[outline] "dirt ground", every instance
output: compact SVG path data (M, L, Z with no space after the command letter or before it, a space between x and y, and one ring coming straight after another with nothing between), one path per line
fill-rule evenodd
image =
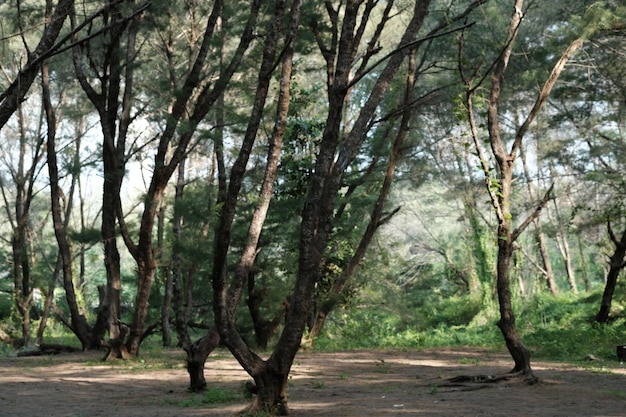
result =
M453 384L446 379L461 375L496 375L504 373L511 368L512 362L507 354L473 350L425 351L359 351L328 353L302 353L296 358L288 391L291 415L301 417L327 416L340 417L414 416L445 417L469 416L473 417L506 416L526 417L583 416L605 417L626 415L626 369L614 361L594 361L584 368L561 363L533 362L533 369L541 381L531 387L517 381ZM202 404L207 395L187 393L188 378L183 362L184 355L179 351L172 351L168 369L157 359L148 358L144 361L101 363L102 353L64 354L48 357L0 358L0 417L151 417L230 416L243 409L249 400L239 396L226 402ZM215 392L239 393L244 382L249 379L236 362L223 351L209 358L206 367L207 382Z

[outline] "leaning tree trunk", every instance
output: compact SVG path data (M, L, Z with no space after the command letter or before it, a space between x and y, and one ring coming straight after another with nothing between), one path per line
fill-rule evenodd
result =
M525 376L529 383L535 383L537 380L532 371L530 364L530 353L523 343L516 327L516 321L512 305L509 275L509 270L510 262L513 251L513 241L511 241L507 226L504 225L500 227L497 262L497 291L499 303L500 317L498 325L503 335L507 348L513 359L515 364L512 372L518 372Z
M615 245L615 249L613 254L610 258L610 268L608 273L600 307L595 319L597 323L604 323L608 322L609 318L612 301L617 282L617 279L621 271L626 265L624 261L626 254L626 228L624 231L619 242L613 233L609 222L608 228L611 239Z

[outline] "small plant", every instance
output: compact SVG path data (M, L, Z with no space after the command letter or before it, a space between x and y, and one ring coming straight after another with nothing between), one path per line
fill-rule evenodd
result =
M325 385L324 381L314 381L312 385L314 389L322 389L326 386Z
M603 390L603 393L607 394L607 395L619 398L626 398L626 393L622 391L618 390Z
M438 391L438 386L434 384L431 384L429 388L429 394L433 395L437 393Z
M178 402L167 401L166 403L172 405L178 405L181 407L200 407L206 405L212 405L229 403L237 401L242 398L241 394L231 390L219 388L212 388L200 395L195 395L191 398Z
M378 372L386 374L390 373L390 365L383 360L385 359L381 359L376 363L376 367L378 371Z
M459 362L462 364L471 365L480 365L481 362L480 359L474 358L461 358Z

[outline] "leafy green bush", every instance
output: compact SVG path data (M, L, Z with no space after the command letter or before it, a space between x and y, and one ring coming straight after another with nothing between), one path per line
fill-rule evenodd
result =
M506 349L501 332L496 325L498 315L481 307L480 300L465 296L453 296L432 305L428 316L426 306L419 308L413 316L398 316L398 309L382 305L352 308L348 311L336 311L328 321L324 333L316 343L316 348L322 350L366 348L395 348L404 349L469 346L502 350ZM584 361L589 354L608 360L616 360L615 345L626 344L626 318L618 318L607 324L594 323L594 315L599 307L601 293L594 292L581 295L568 294L560 296L540 293L530 298L516 300L516 313L518 329L523 341L535 358L569 361ZM421 322L416 321L415 317L421 317Z

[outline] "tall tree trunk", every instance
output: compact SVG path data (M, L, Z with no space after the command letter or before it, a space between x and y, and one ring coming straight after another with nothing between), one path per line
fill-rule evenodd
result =
M125 358L130 355L120 338L128 332L121 324L121 272L120 255L117 243L117 217L119 212L121 187L125 173L126 134L130 121L130 103L124 102L122 106L119 94L122 84L123 65L122 58L124 54L120 41L125 29L125 24L112 24L123 18L118 4L111 4L108 12L102 15L102 25L112 25L109 42L102 52L105 57L102 61L102 73L111 75L100 79L100 84L95 86L91 84L92 78L86 74L81 53L77 48L73 50L74 69L79 83L98 113L103 139L102 153L103 169L103 179L101 231L104 249L104 259L107 281L99 310L98 324L106 320L109 339L105 344L110 348L106 358ZM77 28L76 15L71 14L72 28ZM132 81L128 80L125 86L127 95L132 87ZM96 53L94 49L90 49L90 53ZM126 64L126 69L133 66ZM107 314L106 318L100 315Z
M252 111L240 151L231 171L229 188L223 197L221 213L215 235L215 246L212 278L214 293L214 310L217 329L222 340L255 382L258 394L247 412L252 413L261 411L284 415L288 413L285 391L289 372L295 351L280 359L289 365L275 368L275 354L266 362L252 352L235 328L234 314L256 258L259 239L272 195L289 107L292 63L302 1L294 0L290 14L286 13L286 1L280 0L273 3L273 15L267 29ZM282 66L276 116L270 143L259 203L256 207L250 221L244 249L229 287L227 261L231 235L237 202L250 154L258 132L271 80L275 71L275 62L282 30L282 23L285 15L289 16L281 61Z
M485 179L485 183L498 221L497 240L498 249L497 268L497 287L500 306L500 320L498 324L504 337L508 349L515 363L514 371L520 372L530 384L538 380L533 373L530 364L530 354L523 344L515 327L515 318L512 308L509 278L509 269L514 243L522 232L537 218L550 199L551 186L533 212L513 230L512 223L511 196L513 177L513 168L520 151L524 137L543 106L570 57L585 42L582 36L571 43L558 60L537 96L534 104L521 125L516 131L510 150L508 150L500 134L501 130L499 108L505 74L523 16L523 0L515 0L504 49L499 53L493 67L487 112L487 126L491 151L497 164L496 177L493 176L489 163L484 154L475 118L475 113L472 100L478 86L472 86L473 79L467 78L460 62L461 76L468 88L465 103L474 144Z
M17 167L10 167L14 189L14 200L11 202L7 200L6 186L0 177L0 185L4 199L6 214L11 227L12 273L14 288L14 312L21 328L22 337L20 343L24 346L31 346L31 319L30 312L32 304L31 262L29 238L30 207L34 198L34 185L43 153L44 137L38 138L30 150L29 145L28 129L26 129L23 111L20 106L17 112L19 133L17 139L18 148Z
M169 182L178 165L186 156L188 147L198 126L213 107L228 85L235 72L239 68L245 53L255 36L248 26L227 68L213 84L203 78L203 70L211 52L219 19L223 9L223 1L216 1L208 18L206 28L192 66L184 81L181 91L177 93L163 132L159 138L158 149L155 158L155 168L149 186L141 219L138 242L134 243L124 222L120 207L118 205L118 219L124 242L136 261L138 276L135 309L127 343L127 347L131 354L136 355L143 337L143 331L148 311L148 301L156 270L156 261L153 250L152 236L156 213ZM129 45L134 45L137 27L133 26L129 34ZM178 129L182 120L186 121L184 129ZM127 85L132 76L132 73L126 73ZM256 12L252 11L252 21L256 20ZM129 72L131 66L126 67Z
M545 278L548 290L554 295L558 295L558 288L555 281L554 274L551 261L549 256L545 237L539 220L534 220L534 237L537 244L543 267L541 271ZM526 154L521 147L520 150L520 156L526 180L528 193L531 200L535 202L536 196L534 190L531 184L531 180L526 158Z
M601 323L607 323L609 319L612 301L617 282L618 277L621 271L626 265L624 261L626 254L626 229L624 230L619 241L613 232L609 221L607 221L608 232L611 239L615 246L615 249L609 260L609 270L606 278L606 282L599 310L595 318L596 322Z
M189 315L185 306L185 280L182 262L182 256L179 242L182 236L182 217L180 213L180 206L182 202L185 184L185 159L178 165L178 176L175 189L173 222L173 235L174 239L172 261L172 272L171 270L173 300L175 319L175 329L178 336L178 343L185 351L191 344L188 328ZM188 300L189 304L192 301Z
M169 348L172 344L170 322L170 308L172 303L173 291L173 278L171 272L171 267L165 259L165 245L164 236L165 232L166 206L165 199L161 202L157 215L157 246L156 244L157 257L160 268L161 282L163 286L163 297L161 302L160 321L161 325L162 345Z
M72 250L67 235L67 225L72 206L73 191L75 184L75 176L72 181L72 189L69 193L68 207L64 220L61 202L61 190L59 184L59 175L56 152L56 134L57 116L52 103L49 82L49 69L46 62L42 67L42 93L47 123L47 161L50 183L51 207L55 236L59 247L58 251L61 262L62 277L71 320L71 328L81 343L83 350L96 348L98 346L92 344L93 340L90 328L85 317L81 312L78 306L75 290L73 276Z
M328 315L343 298L342 296L348 287L352 278L366 254L368 248L378 228L391 218L398 210L384 216L385 205L392 185L398 160L404 144L411 118L416 111L418 105L414 101L414 91L417 67L415 56L416 50L412 49L408 57L408 67L404 99L399 107L404 109L390 152L387 166L377 200L370 215L370 219L357 248L339 277L333 282L329 299L322 303L318 310L313 326L309 330L307 345L312 346L322 329Z
M564 222L558 204L554 201L554 208L556 216L556 223L557 223L559 232L556 238L557 244L565 266L567 279L570 289L574 294L578 294L574 271L572 265L571 256L568 239L567 238L567 231L564 225Z

